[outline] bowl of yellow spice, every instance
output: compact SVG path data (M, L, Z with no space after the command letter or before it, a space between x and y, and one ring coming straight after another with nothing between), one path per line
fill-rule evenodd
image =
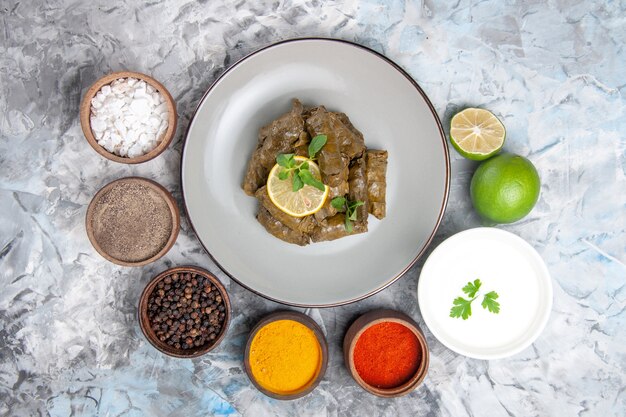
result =
M281 400L291 400L307 395L318 385L325 373L328 361L328 346L321 329L316 322L304 314L293 311L279 311L271 314L262 319L252 330L247 341L244 357L244 366L248 376L257 389L269 397Z

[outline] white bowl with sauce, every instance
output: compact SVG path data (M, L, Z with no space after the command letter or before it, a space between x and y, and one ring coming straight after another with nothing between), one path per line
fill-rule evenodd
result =
M428 328L439 341L450 349L462 355L478 359L497 359L511 356L525 349L535 341L545 327L552 308L553 292L550 274L544 262L536 250L523 239L512 233L500 229L484 227L463 231L448 238L433 251L422 268L418 285L418 300L421 313ZM450 317L450 311L456 297L471 298L461 290L469 282L474 282L477 278L481 281L480 289L471 305L471 315L466 319ZM494 291L498 294L497 301L500 305L500 312L495 314L480 306L485 294Z

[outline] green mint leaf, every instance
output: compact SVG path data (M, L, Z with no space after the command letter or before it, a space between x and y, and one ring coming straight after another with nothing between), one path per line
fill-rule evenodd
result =
M326 188L324 184L320 181L314 178L313 178L312 182L308 185L310 185L314 187L323 192L327 189Z
M316 155L326 143L327 141L327 136L325 135L316 135L311 141L308 148L309 157L310 159L314 159Z
M353 231L353 224L351 220L349 218L347 214L345 216L345 228L348 233L352 233Z
M355 208L356 207L351 206L349 210L349 216L350 220L355 221L357 220L357 212Z
M293 166L294 154L278 154L276 158L276 163L281 166L287 168L289 168Z
M292 178L292 191L295 192L299 191L302 187L303 189L304 183L300 177L301 176L294 173L293 177Z
M471 304L472 300L467 300L461 297L459 297L453 300L453 306L450 311L450 317L455 318L462 318L463 320L467 320L467 318L471 316L472 312L471 311Z
M285 180L287 179L289 174L288 173L287 171L283 169L279 172L278 176L280 180Z
M300 164L298 168L300 170L309 170L309 163L305 161Z
M325 191L325 185L314 177L313 176L309 170L299 170L298 174L303 183L314 187L320 190L321 191Z
M345 197L336 197L331 200L331 206L339 211L345 211L345 207L346 201Z
M315 179L309 170L298 170L298 174L306 185L308 180Z
M357 213L356 208L360 207L360 206L364 205L364 202L359 200L355 200L357 201L350 202L348 205L348 210L350 218L350 219L354 221L357 220Z
M467 285L462 288L462 291L466 294L471 298L475 297L476 294L479 290L482 284L479 279L476 279L473 283L468 281Z
M486 294L485 293L483 300L481 304L483 308L487 309L492 313L498 314L500 310L500 306L499 302L495 301L499 296L495 291L492 291Z

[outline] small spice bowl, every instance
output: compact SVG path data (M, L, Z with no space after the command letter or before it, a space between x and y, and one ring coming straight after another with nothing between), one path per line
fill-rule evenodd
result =
M216 348L225 337L231 318L231 303L225 288L218 278L204 269L192 266L181 266L172 268L162 272L150 281L141 294L138 311L140 327L147 340L159 351L170 356L180 358L194 358L207 353ZM175 340L192 337L198 342L207 339L204 343L187 347L183 345L176 347ZM176 301L176 297L182 301L186 294L190 294L185 303ZM174 331L181 325L179 332ZM184 319L188 313L190 318ZM187 288L193 289L188 293Z
M271 314L262 319L251 331L246 346L244 356L244 365L246 373L255 387L264 394L272 398L280 400L293 400L309 394L320 382L325 374L328 362L328 345L323 333L317 323L305 314L293 311L280 311ZM273 376L266 385L261 379L266 371ZM285 387L277 387L282 383Z
M417 324L409 317L403 313L385 308L368 312L358 318L350 327L345 336L343 345L344 359L349 372L356 382L368 392L381 397L399 397L407 394L416 388L424 379L428 371L429 359L429 353L426 341ZM362 354L357 351L357 343L364 335L363 346L359 345L359 349L373 349L376 360L372 362L364 360L365 371L370 371L376 366L391 366L389 358L385 358L386 353L384 348L373 343L372 333L365 333L370 330L376 331L389 329L393 334L388 334L384 341L390 345L395 355L403 347L413 354L406 357L397 357L403 362L399 377L406 373L398 385L386 387L370 383L359 373L357 364L355 360L355 353ZM395 343L392 337L406 338L406 343ZM407 363L413 360L417 363L412 366Z
M130 164L136 164L146 162L160 155L169 145L173 139L175 134L177 123L176 105L174 100L166 88L158 81L152 77L138 72L122 71L109 74L96 81L87 91L80 105L80 122L85 137L94 150L104 157L110 160L121 163ZM144 154L133 158L120 156L110 152L99 144L95 136L91 126L91 104L92 100L103 87L110 84L117 79L134 78L144 81L162 95L168 110L168 126L161 140L155 148Z
M114 181L106 185L98 191L89 204L86 216L86 228L88 237L96 251L106 259L121 266L142 266L152 262L165 255L174 244L180 230L180 213L175 200L169 192L159 184L149 179L138 177L126 177Z

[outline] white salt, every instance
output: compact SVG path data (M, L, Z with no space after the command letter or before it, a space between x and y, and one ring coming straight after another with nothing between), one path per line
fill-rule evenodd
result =
M120 156L134 158L145 154L153 150L162 140L167 129L169 113L164 97L151 86L144 81L132 78L116 79L109 85L104 85L91 101L91 127L99 144L108 151Z

